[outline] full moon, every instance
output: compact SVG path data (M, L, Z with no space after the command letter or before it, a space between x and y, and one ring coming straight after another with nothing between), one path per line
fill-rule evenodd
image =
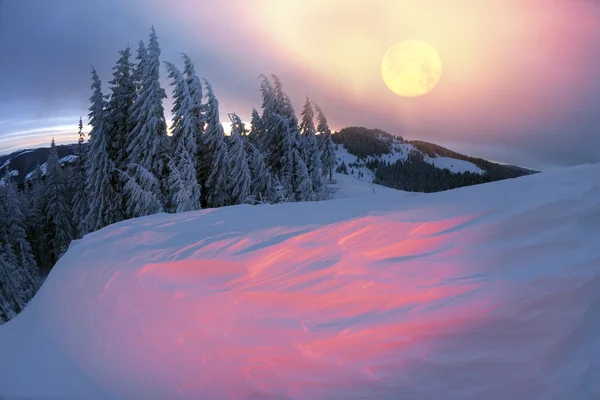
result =
M381 66L382 75L385 83L391 91L403 97L418 97L427 94L436 86L440 79L442 71L442 66L440 58L435 49L430 45L424 42L416 40L410 40L395 44L388 49L383 58Z

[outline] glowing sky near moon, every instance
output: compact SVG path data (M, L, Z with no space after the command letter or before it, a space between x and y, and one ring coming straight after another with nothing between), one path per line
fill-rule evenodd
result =
M258 74L278 73L298 110L306 94L322 106L335 130L350 125L377 127L412 138L428 140L479 156L536 167L568 165L599 161L600 87L600 3L592 0L505 0L374 0L367 4L361 0L263 0L252 2L242 0L214 1L203 0L147 1L142 8L136 1L107 0L102 2L24 0L0 2L0 122L0 153L8 146L34 141L31 137L8 140L8 135L21 130L12 125L15 120L37 121L31 129L50 128L52 119L87 114L89 92L89 64L93 64L107 83L118 49L147 37L150 24L156 27L165 59L179 63L179 53L185 51L196 61L196 69L212 83L224 113L236 112L247 121L253 107L259 107ZM416 99L404 99L391 92L381 80L381 57L392 44L415 37L434 46L443 61L443 78L432 93ZM46 138L35 136L38 143L50 141ZM71 123L76 132L77 119Z

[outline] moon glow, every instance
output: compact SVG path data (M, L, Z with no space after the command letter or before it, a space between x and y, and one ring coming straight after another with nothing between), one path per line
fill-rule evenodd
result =
M381 66L381 70L384 81L390 90L403 97L418 97L426 94L433 90L439 81L442 73L442 66L440 58L435 49L430 45L424 42L416 40L410 40L394 44L388 49L383 58Z

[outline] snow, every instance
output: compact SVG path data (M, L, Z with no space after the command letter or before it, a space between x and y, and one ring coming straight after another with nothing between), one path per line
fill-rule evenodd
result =
M440 169L446 169L454 173L462 173L469 172L483 175L485 171L474 164L463 160L440 156L432 157L424 154L424 161L427 162ZM404 161L412 151L420 151L411 144L403 142L397 139L393 139L392 152L387 154L383 154L378 157L369 156L369 161L376 158L382 161L386 161L392 164L398 161ZM347 151L343 145L338 145L336 152L336 161L338 165L343 161L347 164L358 163L358 158ZM372 182L375 174L369 169L361 166L360 170L362 170L365 176L361 179ZM349 167L349 171L352 169Z
M0 170L9 165L12 159L10 159L6 160L0 167Z
M454 173L462 173L469 172L477 174L483 174L486 172L474 164L468 161L461 160L448 157L443 157L437 156L434 158L425 155L424 160L437 168L443 169L447 169Z
M68 155L60 159L61 164L67 163L71 163L75 162L78 158L78 156L73 154L72 155Z
M600 230L600 165L588 165L438 193L417 195L376 187L348 176L336 175L339 198L327 202L227 207L172 215L162 214L117 223L73 243L24 312L0 328L0 398L71 399L302 399L317 398L340 399L507 399L600 399Z

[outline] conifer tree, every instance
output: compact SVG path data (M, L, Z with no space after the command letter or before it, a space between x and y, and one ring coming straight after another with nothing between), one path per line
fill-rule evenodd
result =
M292 180L293 179L294 196L293 200L298 201L308 201L314 199L314 193L312 189L312 183L305 163L297 149L294 149L293 156L294 163Z
M92 128L90 134L89 149L86 168L86 187L90 198L89 209L86 221L86 227L89 232L93 232L123 219L122 210L122 201L121 193L117 193L115 189L115 182L118 178L114 163L110 157L109 128L107 112L107 105L101 90L101 82L95 70L92 68L92 87L93 93L90 99L89 117Z
M247 138L256 148L260 149L261 147L260 141L262 137L262 122L260 117L256 109L253 109L251 119L251 127L250 131L247 136Z
M53 264L52 256L48 250L51 232L47 222L46 210L48 202L46 192L46 184L44 180L44 174L38 161L32 173L30 181L31 185L31 189L30 194L31 198L29 212L26 218L26 222L28 234L35 258L40 268L45 269L50 268Z
M183 53L184 67L184 73L191 101L191 107L188 114L188 118L192 120L190 124L192 127L194 136L196 139L196 153L189 153L193 157L196 170L197 180L202 186L206 179L202 174L201 160L205 157L203 156L204 144L204 120L202 100L202 86L200 80L195 71L194 65L189 57Z
M324 177L325 176L329 175L329 179L332 180L332 174L335 167L335 148L331 136L331 131L329 128L327 120L321 108L315 104L315 106L317 113L317 119L318 123L317 130L319 134L318 141Z
M129 47L119 52L120 57L113 69L113 79L109 81L111 92L110 100L108 104L108 119L110 126L110 133L108 137L109 151L109 158L114 162L116 169L122 169L126 168L128 137L131 127L130 112L136 98L136 84L132 75L134 66L130 61L131 51ZM115 189L118 194L122 191L119 180L114 180Z
M73 193L73 209L72 213L74 226L76 231L76 238L82 238L87 232L87 216L89 212L89 198L86 185L86 175L87 151L84 142L83 123L80 117L79 124L79 129L78 133L79 137L75 153L78 157L74 167L72 179L70 183Z
M170 202L172 212L186 212L200 209L200 203L201 189L196 178L196 171L193 158L188 152L184 145L183 141L179 141L175 154L175 158L169 161L169 167L170 171L169 180L170 189L169 192L171 196Z
M160 183L154 175L139 164L129 164L129 173L119 170L121 177L125 182L124 190L127 194L126 201L126 213L131 218L135 218L159 213L164 211L162 198L159 198L160 188Z
M171 84L173 87L173 107L172 109L173 121L171 126L172 136L171 140L174 151L178 148L184 148L191 157L197 153L197 144L196 137L197 121L193 114L196 110L195 105L190 93L188 84L182 73L172 63L166 62L165 63L169 76L172 80Z
M297 145L295 134L290 128L293 124L295 117L291 117L288 103L280 82L277 78L275 87L265 76L261 76L261 93L263 97L263 115L261 119L263 134L264 138L260 141L265 152L265 158L267 163L273 174L277 176L287 198L294 198L293 179L294 161L293 152Z
M11 176L7 175L4 180L4 184L0 196L0 200L4 205L5 216L3 224L5 236L4 244L10 246L12 252L14 252L14 260L8 260L19 270L20 278L20 291L27 302L34 294L37 289L39 280L39 271L27 236L25 215L23 213L19 192L17 187Z
M302 121L300 125L300 129L302 136L302 143L303 157L305 161L312 184L312 188L315 196L315 200L320 200L324 188L323 179L323 175L320 150L315 135L316 131L313 120L314 116L312 105L309 99L307 97L302 114Z
M128 162L132 175L143 170L153 175L159 184L160 192L152 194L163 202L167 184L167 178L165 161L168 147L168 140L166 123L162 101L166 96L165 90L161 88L159 79L160 67L160 49L157 36L153 27L152 28L146 56L137 67L135 74L142 68L141 85L136 100L133 104L130 117L132 129L131 134L131 141L127 149L128 155ZM144 179L148 177L132 176L133 179L139 178ZM134 166L139 165L141 169Z
M203 159L201 163L206 172L202 172L206 179L202 188L203 200L202 207L220 207L228 204L230 200L227 191L227 176L228 154L227 146L224 140L224 133L222 125L219 119L219 104L214 94L212 87L206 79L204 82L207 93L206 116L205 114L206 127L203 140L204 144Z
M262 153L258 149L251 141L245 141L245 145L248 162L249 170L251 178L251 182L250 186L252 199L257 203L263 203L271 201L272 179L271 174L264 161Z
M248 165L248 161L244 144L245 126L237 114L229 114L232 122L231 133L228 142L228 176L227 185L229 192L230 204L240 204L253 202L250 197L250 191L251 177Z
M142 87L146 61L148 53L144 43L141 39L138 43L138 47L136 57L137 62L132 72L132 78L135 84L136 94L140 91Z
M171 63L165 62L167 69L172 80L174 105L172 110L173 120L171 128L173 133L171 140L176 159L169 160L169 191L170 195L168 208L174 212L188 211L199 208L199 198L201 191L198 184L195 157L197 153L197 141L196 136L198 125L196 113L197 107L190 93L188 84L182 73Z
M52 260L54 264L66 251L70 243L74 236L74 231L71 218L71 206L66 195L67 189L67 181L58 156L54 140L52 139L50 151L48 155L46 170L46 180L45 184L46 188L47 204L45 212L49 228L49 248L52 255Z
M286 202L288 200L284 192L284 189L277 175L273 176L273 183L271 187L270 201L275 204L280 203Z
M21 292L22 278L16 265L16 259L11 247L9 244L3 244L0 239L0 324L13 318L16 314L22 310L26 302L26 296Z

